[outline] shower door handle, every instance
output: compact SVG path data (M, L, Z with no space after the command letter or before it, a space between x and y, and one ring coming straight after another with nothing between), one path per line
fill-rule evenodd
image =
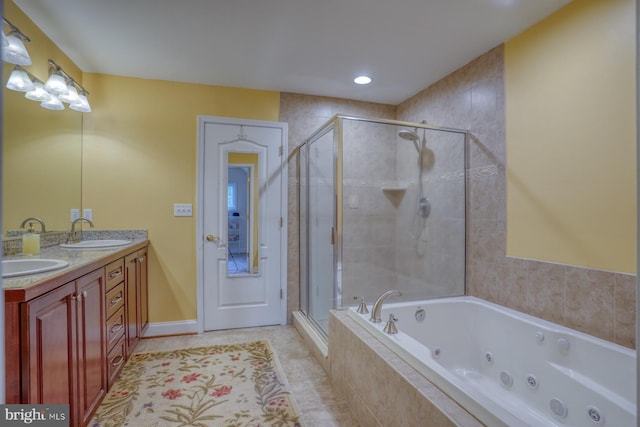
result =
M330 243L331 245L335 245L335 231L334 227L331 227L330 232Z

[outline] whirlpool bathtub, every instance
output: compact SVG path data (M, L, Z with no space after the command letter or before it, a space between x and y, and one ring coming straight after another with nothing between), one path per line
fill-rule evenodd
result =
M606 426L619 427L636 426L635 351L583 333L472 297L458 297L416 302L385 304L382 313L383 323L374 324L369 321L369 315L361 315L351 308L348 315L479 420L489 426ZM381 331L391 313L397 318L398 334L389 335Z

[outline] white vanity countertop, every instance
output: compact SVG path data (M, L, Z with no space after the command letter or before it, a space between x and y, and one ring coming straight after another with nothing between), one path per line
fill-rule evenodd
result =
M64 268L52 271L42 273L12 277L2 279L3 289L6 290L22 289L31 287L43 282L65 274L73 270L100 260L110 258L115 252L122 252L122 256L126 255L129 250L135 251L140 248L140 244L149 240L142 238L132 239L132 243L127 245L109 248L84 250L86 249L65 249L58 246L54 246L42 248L39 255L28 256L16 255L3 257L4 260L19 259L35 259L39 258L44 259L55 259L67 261L70 264Z

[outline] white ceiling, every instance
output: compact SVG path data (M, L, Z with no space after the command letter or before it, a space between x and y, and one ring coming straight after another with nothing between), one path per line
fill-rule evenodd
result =
M570 0L54 0L13 0L83 71L144 78L312 94L392 104L398 104L466 63L524 30L566 4ZM369 74L374 82L367 86L356 86L352 80L358 74Z

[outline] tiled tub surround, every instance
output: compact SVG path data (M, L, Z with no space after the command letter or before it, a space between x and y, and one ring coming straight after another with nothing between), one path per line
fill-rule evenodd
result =
M130 240L134 241L141 240L147 240L147 230L136 229L132 230L83 230L75 231L74 240L98 240L109 239L120 240ZM71 233L67 231L51 231L40 235L40 245L41 249L59 245L68 242ZM9 232L9 238L3 240L3 256L18 255L22 252L22 242L21 235L25 232L22 231L18 232Z
M372 427L403 426L417 426L442 427L447 426L478 427L483 425L456 402L449 397L358 324L347 314L346 310L332 311L329 321L329 357L331 382L337 394L346 400L353 416L361 426Z
M386 320L392 312L398 320L399 334L389 335L382 331L384 323L372 324L368 315L356 314L355 307L347 311L349 316L438 387L487 425L516 427L537 426L555 427L559 425L579 427L591 425L631 426L635 423L635 379L628 374L635 370L635 351L474 297L456 297L423 301L385 304L381 317ZM604 423L594 423L593 417L599 417ZM421 320L416 315L421 309L424 316ZM564 408L566 413L562 416L558 411Z

